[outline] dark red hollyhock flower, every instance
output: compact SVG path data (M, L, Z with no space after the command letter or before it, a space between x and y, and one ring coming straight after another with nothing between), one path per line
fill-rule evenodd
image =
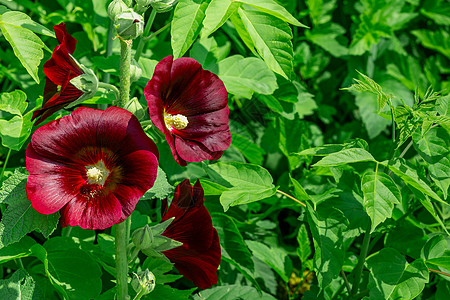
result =
M163 200L162 211L162 222L175 216L175 218L162 235L172 239L183 243L182 246L162 252L174 265L180 273L193 282L199 288L206 289L217 283L218 278L216 272L220 263L221 257L221 250L217 230L213 227L211 218L207 210L204 205L204 190L198 180L192 188L190 181L186 179L176 187L175 194L171 204L167 212L167 200Z
M168 56L157 64L152 78L148 83L144 91L149 107L149 113L152 121L164 134L175 159L180 165L185 166L187 161L192 162L203 161L209 159L218 159L229 146L231 142L231 136L228 123L229 108L227 104L228 100L227 92L223 83L215 74L203 69L199 63L191 58L184 57L173 60L172 56Z
M82 107L75 110L72 114L53 121L36 130L26 151L26 167L29 173L26 189L28 198L36 211L43 214L50 214L60 210L62 226L79 226L86 229L104 229L123 221L131 214L141 196L152 187L156 178L158 161L158 151L155 144L145 134L136 117L124 109L113 107L103 110Z
M43 65L43 71L47 77L44 92L43 104L42 108L33 112L33 119L39 118L35 124L38 124L57 111L63 108L83 96L84 92L73 85L70 80L83 74L83 71L71 55L74 51L76 46L76 39L66 32L66 23L53 26L59 44L54 50L51 58Z

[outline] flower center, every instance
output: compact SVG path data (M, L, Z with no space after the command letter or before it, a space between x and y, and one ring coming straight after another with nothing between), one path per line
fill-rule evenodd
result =
M86 170L87 182L89 184L93 184L104 185L106 180L109 176L110 172L106 167L102 159L100 161L93 165L86 166Z
M180 130L186 128L189 122L188 121L187 117L181 114L172 115L164 113L164 121L167 129L171 130L174 129Z

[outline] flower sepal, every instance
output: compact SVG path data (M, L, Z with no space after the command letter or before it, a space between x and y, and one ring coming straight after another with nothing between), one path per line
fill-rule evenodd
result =
M156 283L156 279L153 273L152 273L148 268L141 272L135 273L134 272L135 277L131 280L131 284L136 293L137 293L142 296L150 293L154 290Z
M69 82L73 85L79 90L84 93L76 100L68 104L65 108L67 109L76 106L84 101L93 97L97 91L99 82L97 77L92 70L88 68L83 65L79 64L80 68L82 69L84 73L76 77L72 78Z
M145 115L145 111L144 109L137 98L138 97L134 97L128 102L127 102L123 108L134 114L138 119L139 120L143 119Z
M118 15L120 15L120 14L128 9L128 6L121 0L115 0L111 2L108 7L108 15L113 22L114 22Z
M147 225L134 231L132 235L132 240L134 245L143 253L148 256L162 258L166 258L161 252L173 249L183 245L183 243L177 241L162 235L162 234L171 223L173 222L174 218L171 218L163 222L155 225L151 227Z

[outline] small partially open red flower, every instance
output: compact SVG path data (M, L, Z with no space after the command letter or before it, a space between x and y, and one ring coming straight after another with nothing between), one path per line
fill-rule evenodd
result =
M175 217L174 221L169 225L162 235L172 239L183 243L182 246L162 252L174 265L180 273L193 282L197 286L203 289L208 288L217 283L218 278L216 272L220 263L221 255L221 250L217 231L212 224L211 216L204 205L204 190L198 180L192 188L190 181L186 179L176 187L175 194L167 213L167 200L163 201L162 210L163 217L161 222L169 219Z
M83 70L81 65L70 55L75 51L76 43L76 39L66 32L66 23L53 26L59 44L54 50L51 58L44 64L43 68L44 72L47 77L44 92L43 104L42 108L33 112L33 119L39 118L35 124L38 124L57 111L67 106L80 98L86 94L90 94L89 96L95 94L98 82L94 74L86 69ZM80 87L76 87L71 80L84 74L88 73L84 80L89 82L82 83L86 86L86 90Z
M26 189L28 198L36 211L43 214L50 214L60 210L62 226L79 226L86 229L104 229L124 220L131 214L141 196L152 187L156 178L158 161L158 151L155 144L145 134L136 117L124 109L113 107L103 110L82 107L75 110L72 114L53 121L36 130L26 151L26 167L29 173Z
M186 161L193 162L203 161L209 159L218 159L229 146L231 142L231 135L229 130L228 119L229 112L227 92L223 83L215 74L203 69L199 63L191 58L184 57L173 60L172 56L168 56L159 62L156 67L152 78L148 83L144 91L149 107L150 118L157 128L163 132L170 147L175 160L182 166L186 166Z

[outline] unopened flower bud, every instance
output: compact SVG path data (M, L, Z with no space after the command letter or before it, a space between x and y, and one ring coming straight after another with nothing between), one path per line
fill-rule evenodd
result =
M146 268L143 272L134 273L135 277L132 279L131 284L136 293L143 295L150 294L148 293L152 292L155 287L156 281L155 277L153 273L147 269Z
M141 14L145 12L148 8L150 5L151 0L136 0L136 4L135 8L136 12L141 13Z
M124 109L125 109L132 113L136 116L138 120L141 120L145 115L145 111L144 109L137 98L135 97L133 97L129 102L128 101L124 107Z
M142 70L139 64L133 59L132 59L130 67L130 80L131 82L135 82L135 81L139 80L142 75Z
M83 95L79 97L76 101L71 102L70 104L65 107L67 109L77 105L84 101L93 97L97 91L98 87L98 79L94 72L90 69L79 63L74 59L74 60L82 70L83 74L80 75L71 79L69 82L79 90L83 92Z
M169 11L170 10L178 3L178 0L149 0L150 4L156 11L160 13Z
M132 240L135 246L139 249L145 249L151 247L151 245L154 239L152 232L147 224L146 226L135 230L132 235Z
M108 7L108 15L112 21L115 21L116 17L128 9L127 5L121 0L115 0L111 2Z
M115 22L115 27L119 36L124 40L128 40L136 38L142 34L144 29L144 20L142 16L131 9L127 10L116 17Z

